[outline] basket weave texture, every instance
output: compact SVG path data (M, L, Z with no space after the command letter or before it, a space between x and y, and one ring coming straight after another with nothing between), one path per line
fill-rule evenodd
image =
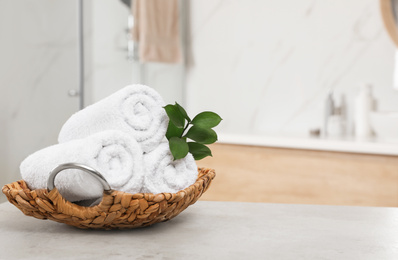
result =
M197 181L187 188L176 193L161 193L157 194L147 193L142 193L132 194L114 190L104 193L101 203L95 206L89 207L80 206L65 200L55 187L50 193L46 189L30 190L24 181L22 180L3 186L2 191L7 197L10 203L14 204L18 208L27 216L32 216L39 219L48 219L85 229L89 228L110 229L133 228L142 227L169 220L176 216L184 210L190 205L194 204L207 189L215 176L214 169L198 168L199 173Z

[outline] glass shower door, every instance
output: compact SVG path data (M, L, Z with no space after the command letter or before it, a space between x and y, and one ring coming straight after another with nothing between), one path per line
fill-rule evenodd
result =
M37 150L56 143L58 133L64 121L79 108L79 98L68 95L69 89L78 89L78 80L77 17L76 2L64 0L60 1L44 0L29 1L15 0L0 1L0 145L0 186L20 179L19 164L25 157ZM5 197L1 196L0 201L4 201Z

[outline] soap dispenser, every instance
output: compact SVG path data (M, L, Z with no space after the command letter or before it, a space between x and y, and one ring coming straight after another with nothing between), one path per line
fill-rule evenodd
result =
M324 113L325 111L324 120L324 135L326 136L328 135L328 131L329 117L334 114L334 109L335 107L333 97L333 93L331 92L329 92L325 103L325 108Z
M370 121L370 112L374 109L375 100L372 94L372 86L369 84L362 85L358 94L355 100L354 116L355 132L355 136L358 138L370 138L372 135L372 131Z
M343 94L341 94L340 97L339 103L335 103L333 112L329 117L327 125L327 135L331 137L344 137L346 133L346 108L345 99Z

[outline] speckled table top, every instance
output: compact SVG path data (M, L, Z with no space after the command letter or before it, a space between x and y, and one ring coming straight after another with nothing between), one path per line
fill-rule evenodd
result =
M83 230L47 220L40 220L25 216L16 208L7 202L0 205L0 259L362 259L398 259L398 208L353 207L251 203L217 202L198 202L187 209L174 219L145 228L128 230Z

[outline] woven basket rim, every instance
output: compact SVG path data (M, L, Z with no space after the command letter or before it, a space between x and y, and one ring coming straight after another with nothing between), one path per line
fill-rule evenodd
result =
M101 228L105 229L122 228L131 228L147 226L156 223L166 221L176 216L190 205L194 204L199 198L208 188L215 175L215 170L210 168L198 167L198 177L195 183L182 190L175 193L136 193L134 194L115 190L105 191L100 204L89 207L79 205L64 199L56 188L50 191L46 189L30 189L24 180L17 181L3 186L2 191L7 197L10 202L18 208L26 215L42 219L49 219L82 228Z

